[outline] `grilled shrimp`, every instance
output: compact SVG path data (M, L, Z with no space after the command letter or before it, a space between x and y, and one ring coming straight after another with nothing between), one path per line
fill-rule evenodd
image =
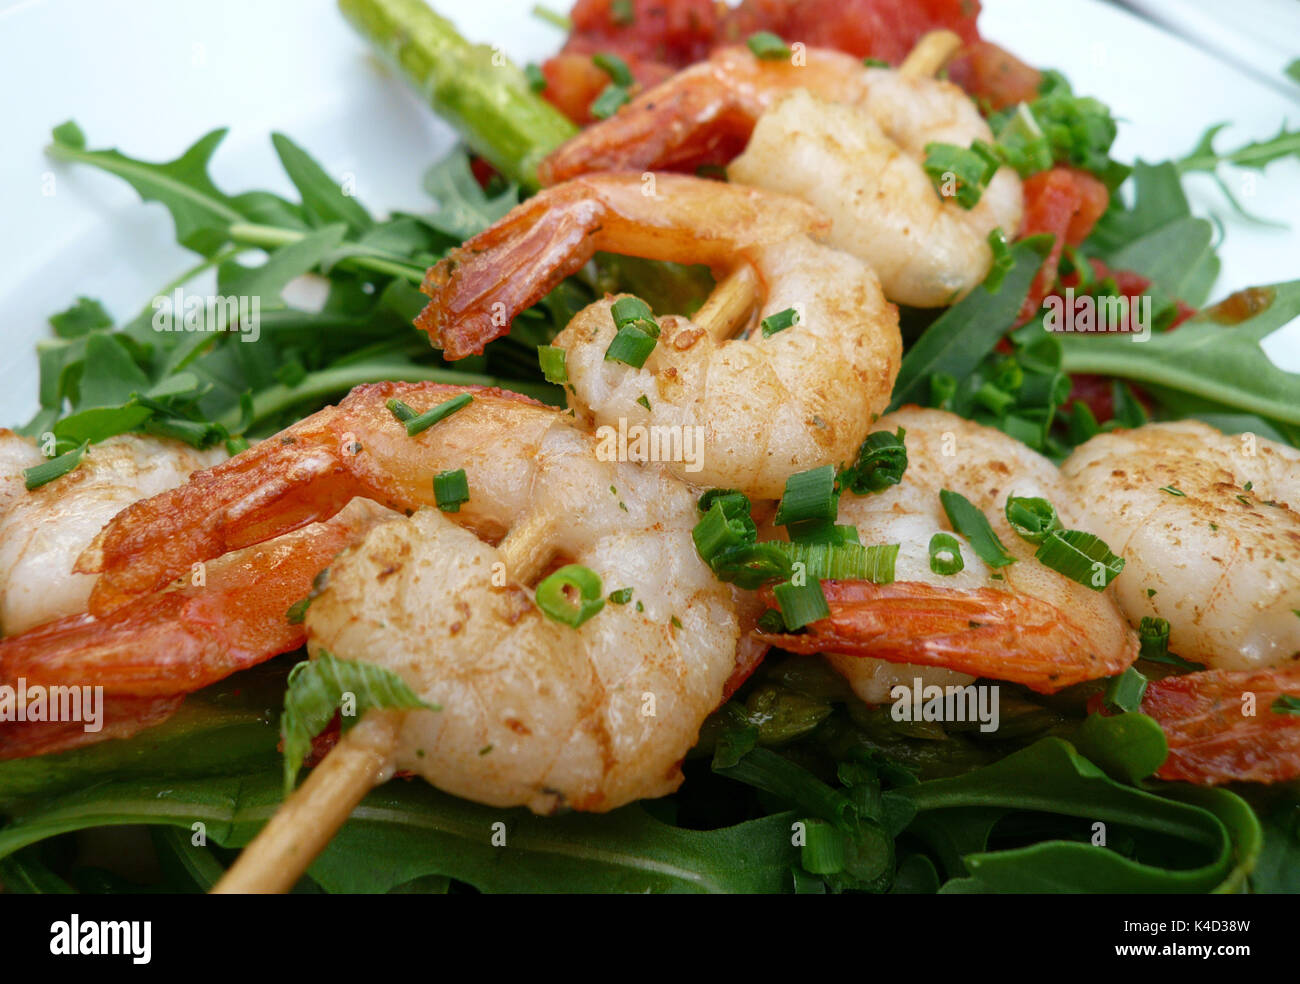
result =
M102 617L139 596L158 591L191 566L332 517L357 496L405 513L435 502L432 479L440 471L464 467L472 486L493 486L497 496L464 504L456 520L486 537L500 536L527 502L533 455L552 419L552 411L520 395L488 388L380 382L355 388L339 405L327 407L216 467L196 473L186 484L126 508L103 530L78 561L78 570L101 573L89 600L90 613ZM386 404L397 398L419 413L465 393L473 396L471 407L412 437ZM508 449L501 435L510 434Z
M87 449L79 467L64 477L29 491L25 488L22 471L46 460L31 440L0 429L0 630L10 635L58 617L83 612L95 578L73 571L78 555L112 517L129 503L179 485L194 471L215 463L225 455L220 450L198 451L172 440L136 435L117 435Z
M407 713L393 765L417 773L444 791L496 806L524 805L541 814L565 808L599 812L674 791L683 779L678 764L694 744L704 718L720 704L735 661L740 631L729 587L717 581L695 552L690 533L697 519L694 494L659 469L596 460L595 441L553 411L529 408L525 413L551 421L529 458L528 502L520 507L506 487L470 480L471 501L516 513L517 518L499 549L429 508L377 529L333 563L327 585L306 615L311 650L380 664L403 677L421 697L442 709ZM534 604L528 576L514 575L519 534L527 536L535 570L553 558L583 565L599 575L605 591L631 589L631 602L605 606L576 629L550 619ZM509 575L494 587L493 567Z
M358 388L336 407L326 409L176 489L132 507L115 519L90 553L100 569L99 596L116 606L156 589L191 564L322 521L358 495L413 515L377 526L355 547L331 563L327 584L306 612L309 645L343 658L371 660L391 668L444 711L409 714L397 763L454 793L501 805L526 804L542 813L562 806L601 811L639 797L663 795L681 782L677 764L694 741L702 720L720 703L736 663L740 629L730 587L715 580L694 550L695 494L659 469L597 460L594 440L558 411L501 391L387 382ZM632 601L606 608L575 630L546 619L531 601L527 571L544 570L552 559L581 563L599 575L608 590L632 589ZM386 406L393 397L421 413L465 391L474 397L469 405L413 437ZM456 514L432 510L434 473L463 467L471 495ZM495 585L493 564L504 556L511 561Z
M732 181L794 195L816 205L834 219L829 242L866 260L877 273L888 297L900 303L928 307L950 304L985 278L993 258L986 237L999 226L1011 237L1018 232L1024 210L1020 178L1009 168L998 168L977 205L968 211L954 200L940 198L922 167L928 142L969 146L974 140L993 142L991 131L968 96L952 83L889 68L867 68L851 56L825 49L808 49L805 64L759 58L744 48L728 48L646 92L610 118L587 129L554 152L539 168L543 183L552 184L594 171L691 167L723 146L748 144L727 170Z
M1008 496L1043 497L1052 503L1067 528L1088 529L1052 463L1005 434L943 411L911 407L879 419L877 429L904 428L909 462L900 485L862 498L845 493L840 502L840 520L857 526L862 543L900 543L894 583L824 582L831 617L810 625L806 635L765 636L769 642L797 652L825 652L863 700L883 703L892 685L921 677L928 683L964 685L971 674L1016 682L1043 692L1120 672L1137 658L1138 645L1109 590L1099 593L1034 560L1035 546L1014 534L1003 513ZM963 537L952 532L938 495L943 488L958 492L983 512L1015 562L995 570L985 563ZM933 573L929 560L929 540L938 532L948 532L959 541L965 568L951 576ZM924 667L941 668L944 674L926 673ZM880 660L910 665L887 667Z
M1129 559L1125 574L1116 584L1117 599L1133 622L1144 616L1162 617L1170 623L1170 649L1187 659L1220 669L1249 670L1283 664L1300 656L1300 651L1300 520L1300 451L1253 435L1228 436L1201 422L1189 421L1148 424L1137 429L1099 435L1077 448L1062 466L1062 475L1072 484L1073 496L1111 548Z
M1169 743L1169 755L1158 776L1211 784L1227 781L1284 781L1300 776L1300 717L1272 709L1279 697L1300 698L1300 503L1300 451L1253 435L1226 436L1204 423L1186 420L1100 435L1081 445L1061 467L1079 504L1109 543L1129 557L1129 566L1116 585L1118 598L1132 622L1149 615L1169 622L1169 651L1210 668L1206 671L1164 677L1149 685L1141 708L1161 724Z
M885 300L873 272L856 257L812 241L826 226L816 210L789 197L675 175L658 175L654 195L646 195L640 176L602 173L549 189L522 205L431 270L424 289L434 298L417 322L453 357L474 350L506 330L511 318L599 250L709 265L730 284L752 277L763 295L757 305L747 296L726 314L727 300L710 303L695 321L674 315L661 318L658 342L641 369L604 358L617 330L610 311L617 298L607 298L582 310L554 342L566 352L569 405L589 427L625 431L633 427L703 439L694 461L679 453L666 463L676 476L697 484L738 488L757 498L776 498L791 472L851 458L865 436L872 417L886 407L902 354L896 310ZM800 322L773 335L755 330L759 320L789 309L799 311ZM747 338L719 338L739 319L750 329Z

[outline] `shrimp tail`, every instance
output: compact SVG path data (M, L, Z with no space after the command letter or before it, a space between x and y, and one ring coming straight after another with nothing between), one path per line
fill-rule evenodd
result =
M1022 684L1038 692L1051 693L1073 684L1119 673L1137 658L1137 642L1132 639L1123 652L1103 653L1081 652L1074 647L1087 635L1072 628L1068 614L1043 600L992 588L953 590L919 582L898 582L883 585L865 581L823 581L823 589L831 615L809 625L803 634L759 634L764 641L792 652L808 654L825 652L943 668ZM770 605L775 603L770 587L762 593Z
M305 643L305 630L300 620L289 621L289 607L310 595L315 577L382 515L376 510L358 503L335 518L225 556L207 565L202 584L186 586L137 599L100 619L90 614L67 616L0 641L0 682L26 681L29 686L102 686L107 695L125 697L159 697L191 692Z
M1281 696L1300 697L1300 666L1245 671L1213 670L1164 677L1148 686L1140 709L1158 722L1165 733L1170 753L1156 774L1161 779L1186 781L1206 785L1239 781L1269 783L1288 781L1300 777L1300 715L1272 710L1274 702Z
M522 204L429 269L421 289L432 299L414 322L451 361L481 352L486 344L509 332L512 320L602 251L655 260L708 265L717 273L735 263L747 249L782 242L798 234L823 238L831 222L818 209L790 196L674 174L648 175L627 172L594 174L548 188Z
M183 695L142 698L105 697L100 709L100 728L96 731L88 731L83 720L10 723L0 725L0 761L59 753L104 740L127 738L163 722L179 708L183 700Z
M155 593L193 565L329 518L356 496L364 496L391 508L406 510L419 504L412 490L393 480L355 435L392 433L395 441L410 440L385 403L391 397L407 401L418 412L467 391L482 400L535 402L523 396L492 388L386 382L356 387L338 406L326 408L215 467L194 473L186 484L134 504L121 511L83 552L75 568L78 573L101 573L89 599L89 613L101 618L140 596Z

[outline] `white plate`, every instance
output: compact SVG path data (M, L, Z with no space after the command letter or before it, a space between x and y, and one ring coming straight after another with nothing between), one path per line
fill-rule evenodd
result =
M42 153L51 127L71 117L79 121L92 147L117 146L134 157L169 159L211 127L232 127L212 169L217 183L231 192L260 187L291 193L269 146L269 132L282 129L310 150L332 174L353 174L359 199L375 210L428 207L418 182L424 167L452 144L452 134L403 84L375 61L327 0L138 0L109 4L88 0L27 0L0 10L0 92L4 93L0 257L0 341L5 354L0 372L0 425L21 423L36 409L36 340L48 332L45 318L81 294L99 298L119 320L132 314L193 257L173 243L170 218L159 204L144 207L122 181L87 168L53 165ZM1081 92L1096 94L1127 121L1116 146L1117 156L1163 159L1189 150L1207 124L1231 119L1230 141L1270 136L1295 105L1208 54L1121 10L1090 0L985 0L981 31L1034 64L1061 68ZM1256 228L1233 216L1208 181L1193 187L1194 207L1224 215L1227 236L1217 296L1242 286L1300 277L1296 232ZM434 0L473 40L498 45L518 61L541 60L563 40L559 32L529 15L533 0ZM1300 162L1276 163L1266 177L1231 176L1250 207L1300 228ZM1300 324L1270 338L1272 357L1281 364L1300 363Z

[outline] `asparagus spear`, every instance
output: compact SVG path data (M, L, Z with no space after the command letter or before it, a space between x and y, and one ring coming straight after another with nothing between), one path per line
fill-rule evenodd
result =
M551 151L577 132L573 124L549 103L533 93L523 72L499 52L484 45L473 45L459 35L453 25L420 0L339 0L340 11L353 27L380 51L458 132L468 145L503 174L530 190L538 189L537 165Z

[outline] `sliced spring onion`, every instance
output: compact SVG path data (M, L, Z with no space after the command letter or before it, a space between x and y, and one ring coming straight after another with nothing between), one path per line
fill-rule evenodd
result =
M866 546L855 543L826 544L822 543L788 543L773 541L790 559L791 565L803 564L808 579L863 580L881 584L894 583L896 559L900 548L900 544L885 544Z
M592 56L592 62L609 76L616 85L629 89L634 83L634 78L625 61L618 55L606 52L600 52Z
M611 315L616 327L620 329L630 326L635 327L651 337L658 338L660 329L651 309L646 302L635 296L624 296L611 306Z
M978 556L991 567L998 568L1014 563L1015 558L1009 554L989 523L985 514L959 493L945 489L940 492L941 504L953 529L964 537Z
M787 632L787 628L780 612L775 609L768 609L756 620L756 626L760 632L776 634Z
M882 491L900 482L907 467L908 461L905 443L905 430L900 427L897 432L877 431L869 434L859 450L858 457L855 463L842 471L839 476L841 484L857 495L865 495Z
M806 872L816 875L829 875L841 872L845 864L845 835L839 828L827 821L818 819L809 819L805 822L805 842L801 849L800 865Z
M536 604L546 616L558 622L576 628L598 613L604 606L603 587L600 577L593 571L581 565L572 564L561 567L538 584L535 594Z
M773 591L784 622L792 632L810 623L828 617L830 611L818 580L809 580L806 584L797 586L789 582L776 585Z
M866 57L862 60L864 67L870 67L887 68L891 67L889 62L883 59L872 57Z
M1028 542L1039 544L1052 532L1062 528L1055 509L1048 500L1038 497L1024 497L1012 496L1007 499L1004 510L1007 521L1017 535Z
M604 357L606 361L617 361L636 368L642 368L656 345L656 339L635 326L629 325L619 329L606 351Z
M1158 490L1177 497L1186 497L1186 493L1179 489L1171 485L1162 487Z
M774 542L763 542L727 549L717 554L710 565L716 577L722 581L735 584L744 590L754 590L766 583L790 578L792 571L790 562L784 551Z
M286 619L289 624L301 624L304 622L306 613L313 599L310 595L294 603L286 612Z
M441 472L434 476L433 483L436 504L439 510L452 513L459 512L461 504L470 499L467 477L465 469L456 469Z
M623 605L631 601L633 596L633 588L626 587L610 593L608 599L612 604Z
M648 411L652 410L651 404L648 398L644 393L637 398L635 402L644 407Z
M633 0L612 0L610 7L610 15L615 24L622 26L632 25L636 20Z
M613 115L624 105L630 101L630 95L627 89L611 81L602 91L589 107L590 114L597 119L606 119Z
M567 351L557 346L542 345L537 347L539 363L545 379L549 382L562 385L569 382L567 371Z
M964 569L964 561L960 548L960 543L955 537L948 533L940 532L933 535L928 546L930 568L935 573L945 576L955 574Z
M1096 591L1103 591L1124 568L1125 560L1112 553L1104 541L1092 534L1076 530L1055 530L1046 537L1035 553L1035 557L1046 566Z
M691 531L697 551L705 562L711 564L714 557L724 551L754 543L756 534L755 526L747 513L743 515L729 515L722 500L715 500L704 516Z
M819 520L835 521L838 511L838 495L836 491L835 470L830 464L795 474L787 479L784 492L774 519L775 524L788 526L806 521Z
M29 492L67 474L78 466L90 442L86 441L66 452L23 471L25 486Z
M794 308L788 308L762 319L760 323L760 327L764 338L769 338L773 335L799 323L798 311Z
M1109 709L1115 712L1132 712L1140 710L1142 700L1149 682L1141 672L1130 666L1123 673L1111 679L1104 694L1103 703Z
M759 31L749 36L746 43L753 54L760 59L773 60L788 58L792 53L790 48L780 36L770 31Z
M470 404L473 398L471 394L465 393L452 398L419 415L404 420L405 426L409 436L415 436L449 416L459 411ZM403 419L400 412L390 407L399 420Z

